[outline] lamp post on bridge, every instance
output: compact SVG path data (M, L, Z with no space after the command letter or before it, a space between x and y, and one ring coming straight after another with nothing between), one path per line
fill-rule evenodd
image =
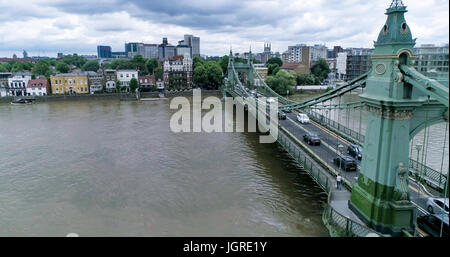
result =
M419 154L423 147L423 145L421 144L416 144L417 156L417 160L416 158L417 163L416 168L419 173L419 158L420 154Z

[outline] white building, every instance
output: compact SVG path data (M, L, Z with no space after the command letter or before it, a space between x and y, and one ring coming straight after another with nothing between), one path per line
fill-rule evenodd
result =
M168 59L164 61L164 67L163 65L164 73L164 78L165 86L168 87L170 86L170 79L173 78L178 78L176 79L182 78L182 80L178 80L177 85L173 85L174 87L181 88L192 88L193 64L193 59L189 58L186 53L186 57L182 56L177 56Z
M31 73L27 72L17 72L19 73L14 73L12 77L8 78L9 90L9 95L14 96L25 96L27 95L26 91L29 80L31 80Z
M338 55L336 59L336 79L341 80L345 80L347 71L347 57L348 53L346 52L340 52L342 53L338 53Z
M30 80L27 85L27 95L30 96L45 96L49 94L50 93L50 89L48 81L45 77L42 76L37 79Z
M138 71L136 70L117 70L116 74L117 76L117 80L120 81L122 87L126 87L129 88L129 86L131 79L136 78L134 79L138 80ZM127 91L129 90L128 88Z

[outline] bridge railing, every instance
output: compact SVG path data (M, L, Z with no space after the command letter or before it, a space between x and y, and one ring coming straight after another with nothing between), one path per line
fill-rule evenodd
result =
M334 236L347 237L361 237L376 236L380 237L384 236L366 226L353 221L349 218L342 215L333 209L332 206L328 204L324 212L322 217L324 222L326 226L332 227L335 234Z
M363 144L365 140L365 136L360 133L348 128L341 124L333 120L318 112L311 109L304 109L303 111L308 114L309 118L330 129L336 131L340 132L351 139L351 141L356 142L360 144Z
M440 172L422 164L422 163L417 162L416 160L410 159L409 164L410 171L411 175L415 176L416 178L421 179L427 184L433 188L438 190L442 190L443 191L447 182L448 176L447 174L443 174Z
M316 182L324 191L328 193L328 203L326 206L322 217L325 224L333 228L329 231L334 231L336 236L353 237L365 237L371 234L375 234L378 236L382 236L382 235L364 225L357 223L335 211L331 205L329 204L334 186L334 180L330 178L331 174L318 164L314 160L312 157L300 150L298 146L294 143L295 141L289 134L279 133L278 141L284 148L301 166Z
M283 133L279 133L278 141L284 148L301 166L317 183L325 192L330 192L331 187L332 189L333 182L326 174L324 170L320 165L316 164L310 156L301 151L290 137Z

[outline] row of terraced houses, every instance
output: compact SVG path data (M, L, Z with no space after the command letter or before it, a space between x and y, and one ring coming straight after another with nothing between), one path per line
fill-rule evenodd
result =
M169 87L180 88L192 88L193 60L186 56L175 56L164 61L163 70L163 79L158 79L153 75L141 75L138 70L117 70L107 69L96 72L88 71L76 71L69 73L64 73L51 75L49 80L42 76L32 80L32 74L29 72L16 72L18 73L4 72L0 72L0 96L43 96L52 94L56 95L67 94L93 94L97 92L116 92L116 84L119 80L123 91L129 92L130 82L133 78L137 80L139 85L142 90L157 88L160 92ZM175 78L176 84L171 83Z

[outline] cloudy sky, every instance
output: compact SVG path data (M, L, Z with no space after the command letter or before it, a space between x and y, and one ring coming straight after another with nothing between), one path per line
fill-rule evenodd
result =
M384 13L391 0L233 0L166 0L160 1L138 0L32 0L20 1L0 0L0 56L22 55L22 49L26 49L30 55L41 55L54 56L58 52L69 53L96 54L96 45L111 45L114 51L123 51L125 42L159 43L162 37L168 37L169 42L175 45L182 39L184 34L193 34L201 37L201 53L208 55L225 55L231 46L235 52L247 51L251 45L254 52L262 51L264 42L271 42L273 51L285 52L287 46L302 43L313 44L320 43L329 46L340 45L344 47L371 47L385 21ZM449 43L449 0L403 0L409 11L405 16L419 44L431 43L440 44Z

